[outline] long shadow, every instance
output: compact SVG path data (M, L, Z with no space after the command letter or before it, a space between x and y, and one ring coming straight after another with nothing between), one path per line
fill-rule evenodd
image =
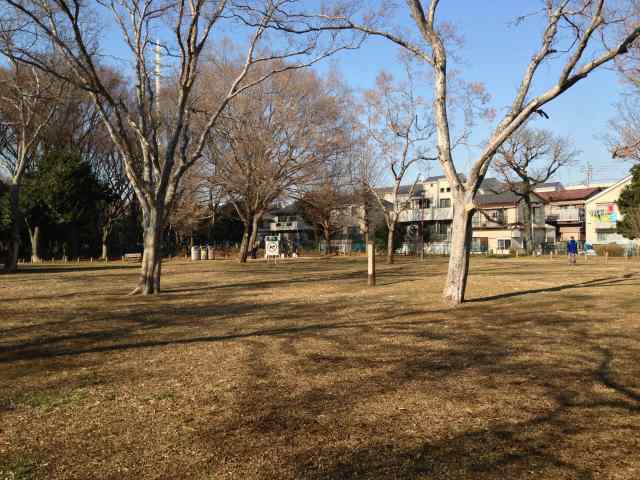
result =
M629 285L622 282L635 278L633 274L627 274L621 277L617 276L600 278L582 282L542 288L519 291L467 300L464 303L473 303L484 302L515 297L524 296L532 294L550 292L556 292L571 289L585 288L604 287L623 284L624 285Z
M358 326L351 323L335 323L331 324L320 323L299 327L295 327L249 331L249 332L225 335L192 337L183 339L177 339L146 341L131 343L120 343L112 345L98 346L84 349L78 348L62 349L55 351L32 350L24 349L26 345L18 345L11 349L18 352L14 355L8 355L0 358L0 364L13 362L18 360L51 358L65 356L75 356L92 353L99 353L144 348L159 347L171 345L182 345L229 341L254 337L297 335L306 332L347 329L355 328ZM91 339L120 338L122 330L111 332L93 333L79 336ZM61 341L68 339L63 337Z
M33 266L19 269L15 272L9 273L0 270L0 275L6 275L7 277L25 274L37 274L58 273L81 272L115 270L121 270L140 269L140 264L109 265L105 264L101 265L98 264L94 266L84 266L80 265L76 266L69 265L69 266Z

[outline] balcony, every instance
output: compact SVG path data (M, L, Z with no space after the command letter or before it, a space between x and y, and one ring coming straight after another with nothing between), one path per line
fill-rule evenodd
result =
M498 218L494 220L490 220L483 217L479 219L473 218L472 224L472 228L507 228L508 226L506 222L505 222L503 218Z
M570 208L568 209L552 210L546 217L546 221L549 223L577 223L585 221L585 212L583 208Z
M430 208L418 209L418 208L406 210L401 213L399 217L399 222L409 222L432 221L445 221L452 220L453 216L453 208L443 208L434 207Z
M286 222L278 222L270 223L269 228L270 231L278 232L279 231L305 230L309 228L306 223L297 221L288 221Z

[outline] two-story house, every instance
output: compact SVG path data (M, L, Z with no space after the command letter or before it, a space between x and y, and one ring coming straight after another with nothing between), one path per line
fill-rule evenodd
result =
M546 223L554 228L556 240L564 242L569 240L573 236L578 242L582 243L586 240L585 215L585 202L603 189L599 187L587 187L585 188L574 188L560 189L552 191L536 191L537 195L545 202L545 217Z
M626 238L616 232L617 223L622 217L619 211L616 203L622 191L632 181L632 176L630 175L590 197L585 201L586 233L585 237L587 242L593 245L614 243L622 245L630 245L635 242Z
M297 204L294 203L287 206L273 210L264 216L259 231L260 242L262 242L265 236L272 236L279 235L281 239L287 242L299 244L305 244L312 240L314 236L314 232L313 228L305 219L302 211Z
M524 229L527 228L524 223L526 206L521 197L510 191L495 193L481 192L476 199L480 208L472 218L473 233L472 246L472 252L492 252L498 254L507 254L513 249L522 249L526 247L524 240ZM534 246L547 242L548 232L544 220L544 212L542 200L535 194L531 195L532 203L531 236Z

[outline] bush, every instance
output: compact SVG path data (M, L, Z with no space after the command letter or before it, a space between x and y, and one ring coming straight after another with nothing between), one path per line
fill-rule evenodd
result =
M623 246L613 243L606 245L594 245L594 249L599 256L604 256L607 251L608 255L614 257L620 257L624 256L625 252L625 248Z

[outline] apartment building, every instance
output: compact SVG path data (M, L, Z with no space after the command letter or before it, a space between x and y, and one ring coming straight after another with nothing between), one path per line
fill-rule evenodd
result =
M398 223L405 224L424 225L428 243L448 242L450 238L451 225L453 218L453 211L451 191L450 185L445 176L433 176L425 179L417 184L410 195L412 186L402 186L398 195L397 201L401 210ZM377 191L382 194L385 201L393 202L392 188L382 188Z

